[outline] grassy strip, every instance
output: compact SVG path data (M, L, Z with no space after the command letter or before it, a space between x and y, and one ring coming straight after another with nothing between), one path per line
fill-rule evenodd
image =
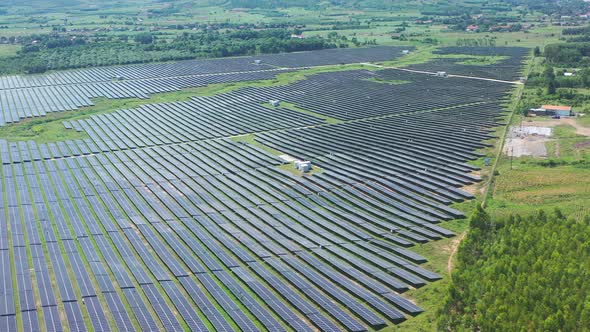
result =
M197 89L188 89L179 91L152 95L149 99L128 98L120 99L97 98L93 100L94 105L71 111L49 113L45 116L40 118L33 118L25 119L20 122L2 127L0 127L0 136L9 141L14 141L33 140L39 143L44 143L68 140L83 139L88 138L87 134L73 130L66 130L62 122L69 121L82 120L94 115L107 114L117 110L135 108L141 105L152 103L157 103L188 100L189 97L196 95L200 91Z
M510 58L509 56L496 56L478 55L456 54L436 54L434 58L441 59L461 59L461 61L458 61L457 64L464 65L489 66L497 64L501 62Z
M458 245L457 237L453 237L416 245L410 249L416 253L428 258L428 261L420 266L428 270L436 273L440 275L442 279L417 289L412 289L403 294L402 296L411 300L424 309L424 312L417 316L407 320L398 325L387 329L389 331L434 331L437 320L437 314L443 303L442 299L446 296L451 279L447 269L449 258L454 247ZM453 231L457 234L465 232L468 228L468 223L466 219L444 222L441 226ZM462 210L467 211L475 207L475 201L459 204L459 206L453 206Z
M510 112L506 125L501 136L499 144L496 144L497 146L496 156L490 172L488 181L484 189L484 193L482 199L481 206L485 208L487 204L492 186L494 185L494 177L497 169L498 163L501 158L505 142L510 126L513 122L518 108L525 90L525 85L517 85L508 108ZM524 75L526 78L534 67L535 61L532 57L528 62Z
M381 78L373 77L366 80L377 83L393 85L399 85L404 84L411 83L411 81L401 80L386 80Z
M505 126L499 142L496 148L496 156L490 172L488 181L484 189L484 192L481 204L482 207L486 208L488 197L489 199L490 190L493 185L494 181L494 175L495 175L498 163L501 157L506 138L515 113L516 113L516 108L522 96L524 88L523 84L516 87L516 96L512 105L510 114L507 122Z
M254 146L270 154L278 157L279 156L284 154L284 153L267 146L261 143L256 140L256 135L252 133L252 134L241 135L237 136L230 137L230 140L236 142L241 142L249 144Z
M37 277L34 263L30 246L29 237L25 223L25 219L21 208L21 216L23 217L21 220L21 225L25 242L27 254L27 260L30 272L31 281L35 299L35 304L38 309L42 307L40 291L37 281ZM43 310L36 309L36 311L40 323L39 326L41 332L47 331L47 326L41 322L45 322ZM27 185L27 189L29 197L32 203L34 201L30 183L28 177L25 177L24 179ZM35 218L39 219L38 213L36 208L34 204L31 205ZM37 232L39 227L36 227Z
M426 46L419 45L421 46L416 46L415 50L408 55L400 57L394 60L388 61L378 62L377 64L384 66L397 67L406 67L412 65L425 63L437 56L433 53L438 47L430 45Z
M558 208L567 216L578 218L582 218L590 213L590 208L587 204L590 200L590 181L587 168L566 165L555 167L548 167L530 163L528 159L520 159L514 163L513 169L510 169L510 161L506 157L498 166L499 175L496 181L492 197L488 203L488 212L495 217L502 217L517 213L524 215L530 214L543 208L548 211Z
M76 280L75 276L71 267L68 259L65 259L67 256L65 249L61 240L59 237L59 233L55 218L52 212L48 211L50 217L49 217L54 234L56 234L58 239L57 242L61 255L63 259L67 275L69 279L72 283L72 289L76 295L76 299L82 299L81 292L77 283L72 281ZM79 305L81 313L83 317L86 328L91 330L93 329L93 325L88 312L87 307L80 302L82 301L76 301ZM48 180L51 184L51 188L54 189L53 179L48 176ZM64 210L62 205L60 204L60 209L65 216ZM51 190L50 188L46 188L43 190ZM47 198L44 193L45 199ZM55 288L58 290L60 288ZM57 286L57 279L56 284Z
M301 177L304 176L311 176L315 174L320 174L324 172L324 170L316 165L312 165L312 169L308 172L307 173L303 173L302 171L295 169L294 163L290 162L276 167L291 174L297 176Z
M61 122L68 121L82 120L94 115L107 114L122 109L131 109L147 104L187 101L194 96L211 96L236 90L246 87L262 87L284 85L305 79L309 75L325 72L340 71L356 69L368 69L368 67L358 64L349 65L334 65L310 68L292 72L281 73L274 78L267 80L212 84L204 87L190 88L177 91L153 94L147 99L132 98L110 99L103 97L93 99L94 105L70 111L48 113L45 117L23 119L20 122L0 127L0 137L9 141L16 141L33 140L39 143L44 143L88 138L86 133L66 129Z
M16 276L16 267L15 263L14 250L10 250L13 248L12 229L11 224L6 221L10 220L8 217L9 209L5 209L5 216L0 216L1 217L5 218L6 224L6 228L9 252L10 264L10 272L12 276L12 290L18 290L18 284ZM20 304L18 291L13 291L13 298L15 305L15 310L17 327L22 325L22 317L20 309ZM3 188L6 188L6 178L2 171L2 176L1 181L4 182ZM8 199L7 194L5 195L3 205L7 207ZM16 185L13 180L13 185Z
M331 117L318 113L301 108L296 105L292 103L281 101L280 106L280 108L284 108L315 117L324 120L326 124L335 124L343 122L344 121ZM266 104L262 105L264 106L272 109L276 109Z
M127 312L131 322L134 328L139 331L141 328L137 320L133 311L117 281L114 274L109 265L109 263L105 258L97 243L88 226L85 219L81 217L80 221L83 223L85 231L90 235L88 237L92 243L97 256L101 258L103 262L106 262L105 269L109 277L109 279L112 283L115 290ZM86 256L79 243L76 243L81 257L87 266L90 266ZM71 170L69 166L67 170L73 178L79 188L82 189ZM93 209L90 209L90 212L96 221L100 220ZM114 248L109 237L107 235L105 238L109 243L115 253L118 251ZM98 285L93 272L89 273L89 277ZM91 206L87 198L88 197L82 197L88 206ZM100 225L103 234L108 234L102 225ZM80 216L80 211L77 205L73 206ZM106 307L110 314L111 308L107 305ZM135 288L139 288L139 284L134 283ZM101 296L100 288L97 288ZM92 272L92 269L88 270Z

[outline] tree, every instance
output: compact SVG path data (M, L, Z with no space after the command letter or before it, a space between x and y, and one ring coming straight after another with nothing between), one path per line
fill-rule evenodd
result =
M555 80L550 80L547 84L547 94L551 95L555 94L557 89L556 85Z
M547 81L550 81L555 80L555 73L553 67L549 66L547 66L544 70L543 75Z
M488 228L488 227L490 223L490 218L486 211L479 205L478 205L476 210L474 211L469 220L470 226L472 228L484 229Z
M539 47L537 45L534 49L534 53L533 51L535 57L537 57L541 56L541 52Z
M23 68L27 74L35 74L42 73L46 71L47 71L47 67L45 63L44 63L39 59L35 59L35 60L27 62L24 66Z
M590 269L590 252L587 240L590 236L590 215L583 222L565 218L562 212L556 211L552 214L541 212L524 217L519 215L504 219L489 219L497 228L480 229L482 220L488 219L481 208L470 217L473 226L458 249L456 268L439 316L439 330L451 331L587 331L590 324L590 281L586 274Z
M134 39L137 43L144 44L149 44L153 43L155 38L154 37L151 33L147 32L143 32L145 33L140 33L135 36Z

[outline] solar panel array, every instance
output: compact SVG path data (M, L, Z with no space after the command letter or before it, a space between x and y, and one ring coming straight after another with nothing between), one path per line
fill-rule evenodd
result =
M503 84L453 78L441 79L387 70L374 73L363 71L325 73L284 87L244 89L211 97L196 97L187 102L155 104L64 123L65 127L89 134L88 139L50 143L0 141L0 202L0 330L97 331L235 331L282 330L363 331L399 323L423 311L401 294L441 278L421 266L427 259L411 250L413 245L455 235L438 223L464 215L448 205L473 197L460 188L480 180L467 162L476 158L504 111L499 104L509 88ZM295 157L309 159L324 172L302 177L282 169L284 162L260 147L259 143ZM332 123L288 107L271 108L260 104L277 95L303 109L347 121ZM257 145L236 141L228 137L256 132ZM409 81L405 84L386 84L398 80Z
M314 51L313 56L306 52L218 59L181 61L172 63L133 65L72 70L41 75L11 76L0 77L0 126L17 122L25 118L44 116L51 112L69 111L92 105L91 99L99 97L113 98L147 98L154 93L169 92L187 88L205 86L209 84L272 79L278 74L286 72L294 68L332 64L390 60L402 55L400 47L374 47L372 48L338 49ZM261 64L256 64L254 60L261 60Z
M485 57L501 56L506 58L498 61L492 65L479 65L475 63L469 64L463 64L461 63L471 58L438 58L422 64L408 66L412 69L435 72L438 71L445 71L451 74L479 77L510 81L517 81L522 74L522 70L525 59L530 53L530 48L512 47L444 47L433 52L434 54L449 55L471 55Z
M325 116L343 120L349 120L419 111L425 109L437 109L463 104L496 101L505 97L505 84L467 79L455 79L452 85L444 78L405 72L390 69L373 72L363 70L353 71L331 72L314 75L305 80L281 86L246 88L230 93L231 97L261 103L270 99L283 100ZM193 98L198 101L203 98Z
M155 78L138 80L101 82L46 86L38 87L0 90L0 126L17 122L25 118L44 116L52 112L72 111L83 107L93 105L92 98L105 97L110 99L127 98L147 98L154 93L177 91L186 88L206 86L210 84L271 79L278 74L287 72L290 70L276 69L269 70L209 75L196 75L176 77Z

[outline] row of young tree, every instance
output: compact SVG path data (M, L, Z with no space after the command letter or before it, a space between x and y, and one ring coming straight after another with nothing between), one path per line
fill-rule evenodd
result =
M575 42L571 43L566 43L552 44L545 46L543 53L548 63L556 66L567 67L584 67L590 65L590 43L582 42Z
M147 32L141 33L131 36L119 36L117 40L96 38L92 40L87 40L57 35L42 35L30 40L17 56L0 58L0 74L29 73L40 73L50 70L58 70L76 68L190 59L204 57L218 57L252 55L262 53L274 53L304 51L343 47L348 47L350 42L359 46L361 42L332 36L328 38L317 37L303 38L292 38L293 31L285 29L253 30L246 29L227 32L220 31L184 33L169 40L162 36Z
M443 308L439 314L439 329L447 331L588 331L590 327L590 240L590 216L582 221L568 219L558 210L551 214L541 211L531 216L516 216L498 220L492 219L483 209L479 209L470 217L470 231L459 248L456 269L453 273L451 285Z

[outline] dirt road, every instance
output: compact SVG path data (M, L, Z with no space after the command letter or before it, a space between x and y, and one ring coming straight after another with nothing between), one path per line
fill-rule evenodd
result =
M454 259L455 255L458 250L460 244L465 237L467 233L467 231L466 231L461 234L461 236L453 240L452 246L452 250L447 263L447 269L450 276L452 275L452 271L454 266Z

